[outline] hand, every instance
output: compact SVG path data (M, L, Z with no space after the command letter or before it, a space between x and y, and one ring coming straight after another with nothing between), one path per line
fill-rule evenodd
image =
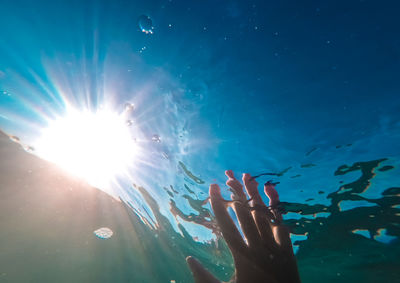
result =
M270 198L270 207L266 206L258 191L258 182L248 174L243 174L243 181L246 191L250 198L250 205L244 192L242 184L235 178L232 170L225 171L228 178L227 184L231 189L233 193L231 197L233 201L227 201L223 199L218 185L214 184L210 185L210 199L212 208L223 236L232 253L235 266L235 273L231 282L242 283L299 283L300 280L288 230L281 222L282 218L277 206L279 202L279 197L274 184L267 182L264 186L265 193ZM196 283L216 283L220 282L193 257L188 257L187 262L193 274ZM227 211L227 206L230 202L237 218L245 239L241 235Z

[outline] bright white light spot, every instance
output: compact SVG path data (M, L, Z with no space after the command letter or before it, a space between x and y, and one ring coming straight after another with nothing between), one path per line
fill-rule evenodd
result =
M126 121L122 116L112 112L103 110L96 113L73 111L65 117L50 122L49 127L44 130L41 137L35 146L38 155L58 165L72 173L87 180L90 184L106 191L108 186L112 183L116 176L125 173L128 168L134 161L135 156L137 152L137 146L131 136L130 132L130 128L126 126Z
M113 231L110 228L104 227L101 228L96 230L95 229L94 233L98 238L103 239L108 239L113 235Z

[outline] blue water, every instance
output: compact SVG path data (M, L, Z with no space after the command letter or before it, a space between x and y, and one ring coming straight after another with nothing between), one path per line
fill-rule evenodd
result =
M184 216L196 212L189 200L205 200L210 182L225 183L224 170L231 169L238 173L281 172L290 167L284 174L275 178L282 201L288 203L286 219L295 228L297 220L323 221L315 226L293 231L293 242L299 240L295 246L304 282L312 282L312 259L329 257L334 251L323 248L324 237L333 238L331 232L321 233L318 226L331 225L338 235L350 235L349 246L342 249L345 255L354 246L361 256L363 249L352 242L364 243L367 250L381 254L399 250L399 193L386 193L392 206L385 206L384 190L400 187L400 86L399 82L400 46L399 3L395 1L207 1L0 1L0 129L10 135L17 136L23 144L32 146L49 121L66 113L67 106L95 111L106 104L121 112L127 102L136 104L132 120L140 129L140 138L150 140L144 146L146 151L145 164L137 165L130 178L119 178L117 191L122 198L141 215L155 222L156 217L142 192L132 189L132 183L145 187L175 231L179 231L178 222L201 244L216 238L211 229ZM386 260L357 263L359 258L325 269L328 282L350 273L343 281L352 280L371 266L386 273L388 282L395 282L400 275L393 270L394 254L385 254ZM376 216L376 224L365 223L360 209L370 207L372 214L384 210L389 222ZM369 183L351 184L369 173L375 173L366 178ZM170 209L175 206L184 214L178 217ZM343 174L342 164L354 168ZM320 254L312 254L313 247L320 249ZM220 273L225 281L231 274ZM305 206L313 211L305 214ZM170 282L163 278L156 282ZM385 165L394 167L381 170ZM338 258L343 257L337 248Z

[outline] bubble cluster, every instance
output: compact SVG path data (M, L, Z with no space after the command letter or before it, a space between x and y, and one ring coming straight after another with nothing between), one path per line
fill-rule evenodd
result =
M130 103L125 103L124 108L126 112L130 112L134 110L134 104Z
M138 24L141 31L147 34L152 34L154 33L154 29L152 21L150 17L146 15L141 15L138 20Z
M127 102L124 106L124 110L125 114L129 116L130 113L134 111L135 107L134 108L134 104ZM129 119L128 118L125 122L125 123L128 127L132 125L133 124L133 120Z
M108 239L113 235L113 231L109 228L105 227L103 227L94 231L95 236L101 239Z
M155 134L152 136L152 141L160 143L158 142L161 142L161 139L159 135Z

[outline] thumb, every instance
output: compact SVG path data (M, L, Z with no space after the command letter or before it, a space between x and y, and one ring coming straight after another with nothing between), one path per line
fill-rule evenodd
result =
M187 264L188 264L191 271L195 280L195 283L220 283L220 281L215 278L209 271L205 269L199 261L193 257L190 256L186 258Z

